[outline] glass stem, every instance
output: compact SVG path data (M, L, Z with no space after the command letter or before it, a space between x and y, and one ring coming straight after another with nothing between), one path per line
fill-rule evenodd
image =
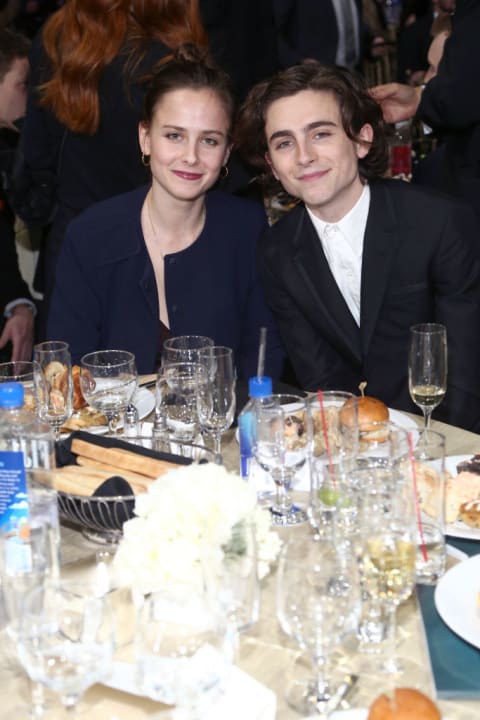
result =
M433 409L433 408L429 407L431 408L423 408L424 418L424 428L427 432L430 428L430 422Z
M395 605L389 605L386 614L386 626L385 630L386 648L386 660L384 665L386 672L398 672L399 669L396 658L396 648L397 626L396 611L397 609Z
M213 436L214 447L214 451L216 456L216 462L219 464L223 464L222 454L221 449L221 433L215 433Z

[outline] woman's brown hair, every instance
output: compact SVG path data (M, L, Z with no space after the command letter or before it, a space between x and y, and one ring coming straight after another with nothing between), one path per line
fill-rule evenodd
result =
M68 0L65 5L48 20L43 31L43 44L52 68L51 78L40 87L41 105L51 110L58 120L72 131L85 134L94 134L98 128L100 117L98 88L103 69L124 48L127 53L125 67L128 74L132 75L147 49L148 43L157 39L172 50L186 41L205 46L207 42L206 35L200 19L198 0Z
M315 61L309 61L292 67L253 87L242 106L236 125L235 142L248 163L259 171L261 179L268 183L273 177L265 156L268 148L265 133L265 119L267 111L271 104L277 100L294 95L305 90L314 90L331 93L337 100L345 133L353 141L358 142L358 136L362 127L369 123L373 129L373 139L369 146L369 153L363 158L359 159L359 172L364 179L371 179L382 176L388 167L388 148L385 124L380 106L372 99L363 81L357 74L340 67L323 65Z

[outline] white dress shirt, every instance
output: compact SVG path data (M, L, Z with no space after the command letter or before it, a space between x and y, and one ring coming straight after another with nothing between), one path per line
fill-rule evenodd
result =
M331 271L341 293L358 326L360 325L361 273L362 266L363 244L370 202L370 188L365 184L362 194L352 209L337 223L327 223L318 218L307 208L308 213L320 239L322 247Z

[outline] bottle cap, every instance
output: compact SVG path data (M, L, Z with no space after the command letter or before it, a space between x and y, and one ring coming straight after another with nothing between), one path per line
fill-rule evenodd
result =
M270 377L262 376L255 376L249 379L249 397L254 398L265 397L272 394L272 380Z
M11 382L6 382L4 383L0 383L0 408L13 408L22 407L24 403L24 388L21 383Z

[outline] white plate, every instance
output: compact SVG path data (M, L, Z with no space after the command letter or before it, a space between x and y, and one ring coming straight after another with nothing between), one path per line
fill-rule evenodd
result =
M437 610L444 623L455 633L475 647L480 648L480 610L477 606L477 595L480 590L480 555L476 555L456 565L445 573L438 583L434 597Z
M133 402L137 409L139 416L139 420L141 420L148 416L153 410L155 406L155 395L147 389L141 387L136 390L133 398ZM84 429L88 432L100 435L108 432L108 426L104 425L99 426L92 426ZM120 430L123 426L123 420L116 427Z
M467 525L458 519L456 522L446 525L445 532L448 535L452 537L467 539L480 540L480 529L474 528ZM460 462L471 459L474 453L466 455L447 456L445 460L445 469L453 476L458 475L457 466Z
M394 409L389 408L389 420L396 425L401 428L408 431L418 429L418 426L414 419L402 412Z

